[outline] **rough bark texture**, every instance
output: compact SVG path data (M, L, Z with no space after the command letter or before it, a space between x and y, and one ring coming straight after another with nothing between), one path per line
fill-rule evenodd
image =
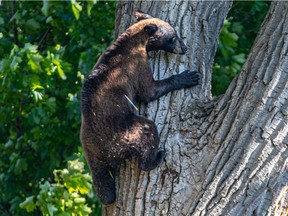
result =
M171 93L157 101L141 107L142 114L156 122L161 138L161 146L167 150L167 156L161 166L150 172L139 172L136 161L126 161L119 170L117 182L117 202L113 205L103 207L103 215L111 216L126 215L282 215L287 214L288 198L288 64L288 4L284 2L273 2L246 63L240 74L231 84L225 95L211 101L211 70L217 46L217 39L224 20L232 3L228 2L154 1L143 2L119 1L117 9L117 34L122 32L135 21L133 15L136 10L140 9L164 20L174 26L189 48L188 54L184 56L175 56L171 54L159 53L151 60L155 79L162 79L187 69L200 71L202 75L200 86Z

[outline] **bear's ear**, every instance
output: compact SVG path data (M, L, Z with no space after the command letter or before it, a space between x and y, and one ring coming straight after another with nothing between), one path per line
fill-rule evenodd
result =
M150 25L146 25L144 28L144 31L148 33L149 36L152 36L158 29L158 27L154 24L148 24Z
M135 16L137 20L138 21L146 19L150 19L154 18L150 15L143 12L139 10L135 12Z

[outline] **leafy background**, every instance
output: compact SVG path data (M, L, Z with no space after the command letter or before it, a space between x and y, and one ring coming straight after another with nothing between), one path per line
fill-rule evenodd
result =
M92 1L78 2L74 0L66 1L30 1L3 1L0 6L0 151L0 215L95 215L101 215L101 204L94 193L91 184L91 177L84 157L79 139L80 118L79 101L79 94L82 80L88 74L100 55L111 42L113 38L115 1ZM247 56L262 22L269 7L269 2L235 2L224 25L220 38L220 42L213 70L212 93L216 96L223 93L231 81L240 70Z

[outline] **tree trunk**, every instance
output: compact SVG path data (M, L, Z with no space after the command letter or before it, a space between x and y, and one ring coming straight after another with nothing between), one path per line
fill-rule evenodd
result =
M192 1L119 1L117 9L117 25L116 34L121 33L136 20L133 17L134 12L139 9L168 22L178 31L189 49L187 55L181 56L160 52L151 59L155 79L162 79L188 69L201 71L201 84L196 87L171 93L141 109L142 114L156 122L161 139L161 145L167 152L164 163L150 172L139 171L136 160L126 161L119 170L117 181L117 202L113 205L103 207L103 215L111 216L116 215L220 215L287 215L288 187L288 99L288 4L284 2L273 2L250 54L240 74L231 84L224 96L211 100L211 71L218 41L218 36L225 18L232 3L225 1L218 2L210 1L190 2Z

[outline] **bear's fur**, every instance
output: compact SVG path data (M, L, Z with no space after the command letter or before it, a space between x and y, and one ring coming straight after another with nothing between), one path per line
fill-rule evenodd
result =
M153 80L152 72L147 51L154 50L162 50L173 53L180 54L184 54L187 48L178 37L175 30L167 23L142 12L136 12L137 23L128 28L104 53L100 58L89 75L85 80L83 85L81 99L81 113L82 117L81 132L81 141L89 167L92 173L93 183L99 198L102 200L103 204L109 204L114 202L116 198L115 187L115 174L117 166L125 159L130 158L134 156L138 158L138 165L141 170L147 171L156 167L162 160L164 156L164 151L158 149L159 142L159 138L155 124L151 121L136 114L133 105L127 100L147 102L154 100L171 91L187 87L198 85L199 73L187 71L160 81Z

